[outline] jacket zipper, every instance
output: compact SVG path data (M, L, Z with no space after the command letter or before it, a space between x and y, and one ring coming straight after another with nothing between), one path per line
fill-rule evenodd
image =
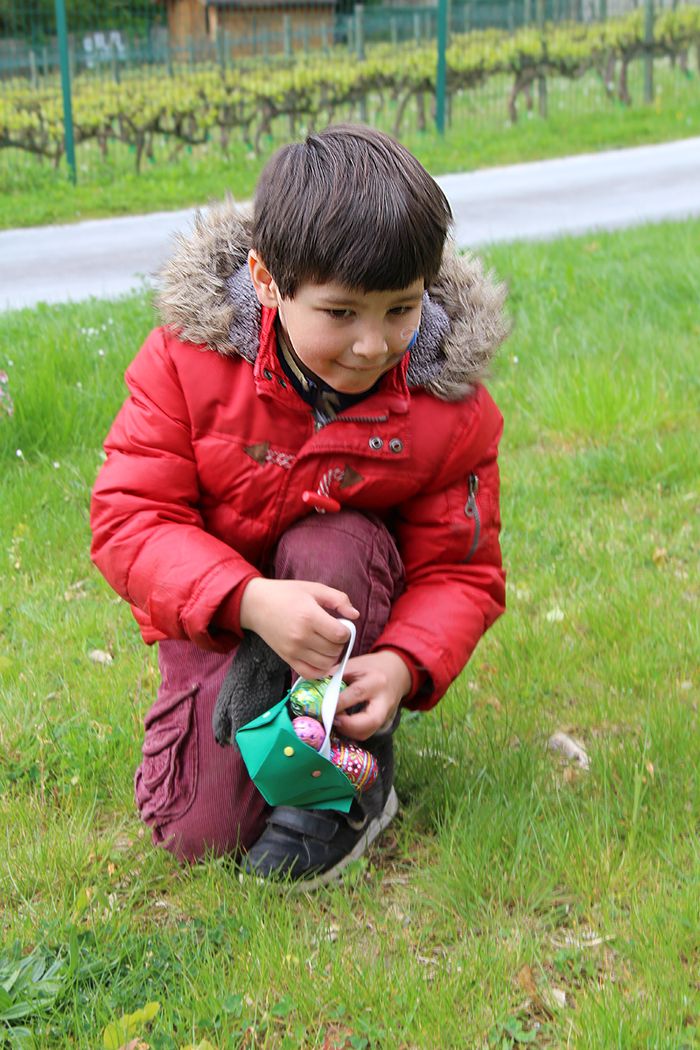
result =
M315 428L316 432L328 426L344 423L358 423L362 424L381 423L387 422L389 417L386 415L382 416L377 416L373 417L369 416L339 417L322 422L315 420Z
M328 421L326 425L331 425L345 423L360 423L364 424L371 423L382 423L387 422L389 417L386 414L381 416L371 416L337 417Z
M475 553L479 543L481 528L481 518L476 498L478 494L479 484L478 476L471 472L468 477L468 497L464 508L464 512L467 518L473 518L475 522L475 528L474 537L469 551L464 559L464 562L469 562Z

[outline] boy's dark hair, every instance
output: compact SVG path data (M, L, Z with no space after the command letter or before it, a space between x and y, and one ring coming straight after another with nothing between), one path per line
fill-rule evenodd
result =
M301 284L333 282L365 292L403 289L422 277L428 286L437 275L452 214L444 193L412 154L388 135L364 126L334 125L297 143L285 146L274 155L261 174L255 196L252 242L285 299L293 297Z

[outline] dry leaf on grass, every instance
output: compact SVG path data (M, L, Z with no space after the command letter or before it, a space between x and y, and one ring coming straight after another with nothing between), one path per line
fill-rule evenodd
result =
M520 970L516 976L517 982L520 987L528 996L530 1000L530 1006L535 1014L551 1020L553 1016L552 1010L544 1000L537 987L533 972L529 965L524 965Z
M543 992L543 997L550 1006L554 1008L565 1008L568 1004L565 990L557 988L549 988Z
M588 770L590 767L590 759L585 749L581 743L563 732L557 731L548 739L547 746L549 750L561 753L568 759L574 762L583 769Z
M88 654L88 658L94 663L102 665L110 665L113 661L112 655L106 651L98 649L93 649Z
M63 595L65 601L67 602L84 599L88 597L88 593L85 589L88 583L88 579L82 579L68 586Z

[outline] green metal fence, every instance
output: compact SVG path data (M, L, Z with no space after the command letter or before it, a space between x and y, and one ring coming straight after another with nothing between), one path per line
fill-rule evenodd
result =
M76 177L75 149L85 157L129 148L138 169L159 141L192 148L215 142L226 151L234 140L255 153L267 142L328 121L347 118L372 122L397 134L435 126L441 132L457 121L496 127L534 113L545 118L554 108L585 113L606 106L653 100L656 80L662 92L697 84L700 5L641 0L642 7L623 6L628 0L440 0L429 6L383 6L355 4L347 0L99 0L0 0L0 148L68 164Z

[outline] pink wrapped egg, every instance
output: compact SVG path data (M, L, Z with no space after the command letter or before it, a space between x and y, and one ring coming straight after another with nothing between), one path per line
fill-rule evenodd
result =
M312 717L303 715L295 717L292 721L292 726L298 738L303 742L317 751L320 749L325 739L325 732L323 724Z
M331 738L331 760L350 780L358 792L367 791L376 781L378 774L378 765L374 756L366 750L351 742L333 734Z

